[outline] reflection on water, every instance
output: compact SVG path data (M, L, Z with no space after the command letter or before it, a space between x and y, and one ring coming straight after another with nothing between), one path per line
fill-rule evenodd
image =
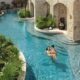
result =
M51 57L52 63L44 62L41 64L44 66L50 66L54 65L56 68L56 70L59 69L63 71L63 72L67 72L68 68L68 66L64 63L59 62L61 61L56 60Z
M59 62L58 60L53 60L55 59L51 58L53 63L55 64L56 68L60 69L64 72L66 72L68 68L68 66L64 63Z
M32 68L28 63L27 67L26 80L36 80L35 74L34 73Z

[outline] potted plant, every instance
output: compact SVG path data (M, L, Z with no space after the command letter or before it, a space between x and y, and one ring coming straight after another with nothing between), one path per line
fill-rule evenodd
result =
M51 27L54 28L56 27L56 22L55 17L52 17L52 15L48 15L47 17L39 16L36 18L36 24L38 28L43 29Z

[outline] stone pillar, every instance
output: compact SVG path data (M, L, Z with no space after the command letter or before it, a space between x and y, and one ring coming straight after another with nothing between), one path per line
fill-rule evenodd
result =
M54 15L54 10L53 5L50 5L50 13L53 17Z
M73 22L73 4L69 2L68 6L67 15L67 36L72 40L74 40L74 36L73 31L74 33Z
M31 6L30 3L31 5L31 0L28 0L28 8L30 12L30 8Z
M34 0L34 23L36 19L36 0Z
M75 0L76 2L72 3L69 2L69 4L68 5L69 7L68 7L68 12L67 13L68 13L68 15L67 18L69 19L67 20L67 25L68 25L67 30L68 31L68 37L70 37L70 39L72 39L73 41L77 41L80 40L80 9L79 8L80 8L80 3ZM77 2L77 3L76 3Z
M34 16L34 5L35 1L34 3L30 0L28 0L28 8L32 17Z
M74 23L73 21L74 25L73 23L74 30L73 34L74 32L74 40L76 41L80 40L80 0L75 0L73 4L73 12L74 16L73 14L73 19Z

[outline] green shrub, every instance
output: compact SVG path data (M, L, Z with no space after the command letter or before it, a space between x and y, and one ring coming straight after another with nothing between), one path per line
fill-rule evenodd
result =
M52 15L48 15L47 20L47 26L50 27L51 25L52 28L56 27L56 22L55 17L52 17Z
M47 17L38 16L36 19L36 24L38 28L42 29L52 27L52 28L56 27L56 22L55 17L52 17L52 15L48 15Z
M0 73L5 65L5 61L0 60Z
M21 9L18 11L18 15L21 19L22 18L30 17L30 11L29 10Z
M0 80L17 80L18 77L22 70L21 69L22 65L22 61L20 60L19 59L19 52L17 48L15 46L10 39L5 38L4 36L0 35L0 71L2 71L0 75Z
M38 28L42 29L46 28L47 25L45 24L46 22L46 18L41 16L39 16L38 18L37 16L36 23Z
M6 42L6 40L4 36L0 35L0 45L5 42Z
M3 75L1 77L2 79L0 80L4 79L2 80L17 80L17 79L21 72L21 65L22 65L20 60L18 59L14 59L8 63L5 67L3 71Z

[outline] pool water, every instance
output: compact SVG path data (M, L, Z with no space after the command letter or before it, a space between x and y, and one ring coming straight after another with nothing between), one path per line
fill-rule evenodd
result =
M27 62L27 64L26 79L24 80L75 80L72 70L69 60L68 49L69 45L65 44L66 42L67 44L67 38L62 35L51 34L47 35L49 34L44 34L37 32L34 30L34 26L32 22L26 21L22 21L20 22L16 21L16 14L14 14L11 12L4 15L5 16L0 17L0 34L6 35L7 37L11 38L11 39L18 48L23 52ZM47 46L51 45L54 44L56 49L57 55L57 60L53 60L52 58L47 55L45 50Z

